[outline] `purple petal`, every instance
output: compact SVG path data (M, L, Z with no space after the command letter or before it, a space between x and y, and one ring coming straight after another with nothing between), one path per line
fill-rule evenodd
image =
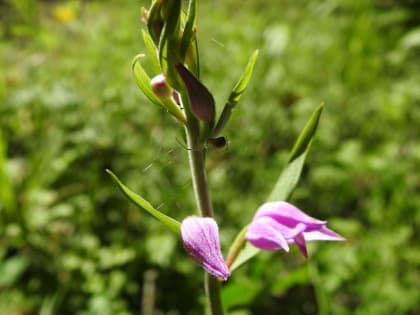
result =
M308 257L306 245L305 239L303 233L301 233L295 237L294 240L299 249L305 258L307 258Z
M306 241L320 240L333 241L343 241L346 239L345 238L333 231L329 229L325 226L323 226L318 230L306 232L305 231L304 236Z
M216 222L214 219L206 217L188 217L181 223L181 236L186 250L190 257L202 266L207 272L215 277L227 280L230 275L230 272L222 256L220 245L218 227Z
M258 248L265 250L272 250L283 249L288 252L289 250L288 242L282 233L278 230L278 226L277 222L272 219L268 217L264 217L253 221L250 225L247 231L245 238L253 245Z
M291 204L283 201L277 202L268 202L264 204L258 209L256 214L253 220L263 217L270 217L282 224L288 226L293 227L300 223L304 223L307 227L308 230L316 229L326 224L326 221L322 221L309 216Z

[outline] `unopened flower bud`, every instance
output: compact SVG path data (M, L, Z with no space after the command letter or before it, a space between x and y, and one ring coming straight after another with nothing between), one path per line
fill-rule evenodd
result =
M160 74L151 79L150 85L151 83L151 88L156 95L161 99L165 99L171 96L172 94L172 88L167 84L165 76L162 74Z
M186 250L189 256L206 270L210 274L215 277L226 281L230 277L230 272L222 256L219 238L218 226L216 222L213 218L205 217L198 217L190 216L183 220L181 227L181 236Z

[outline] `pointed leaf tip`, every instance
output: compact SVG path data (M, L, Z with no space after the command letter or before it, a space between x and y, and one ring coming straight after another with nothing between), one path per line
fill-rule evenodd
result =
M309 120L300 134L292 149L289 159L289 163L295 159L299 156L304 152L305 152L309 145L317 129L318 125L324 106L324 104L320 104L322 105L318 106L311 116Z
M229 120L233 110L239 101L247 86L251 78L253 71L259 52L258 50L255 50L249 59L244 71L232 90L220 116L214 129L212 135L217 136L223 129Z
M106 171L111 177L114 182L127 199L128 198L131 201L137 206L143 209L153 216L170 229L176 233L180 234L180 222L168 216L156 209L146 200L132 191L120 181L118 177L110 170L106 168Z

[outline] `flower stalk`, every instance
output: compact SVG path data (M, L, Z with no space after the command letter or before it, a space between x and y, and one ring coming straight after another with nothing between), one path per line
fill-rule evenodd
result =
M186 132L188 155L191 175L196 205L200 215L204 217L213 217L213 209L208 188L207 179L207 175L205 165L205 146L200 136L200 127L199 122L191 113L187 113L188 120L185 128ZM207 298L208 311L210 315L223 315L224 313L221 300L220 291L220 285L219 280L208 274L205 270L204 274L205 280L204 282L206 298ZM184 95L182 95L182 100L188 101ZM188 106L186 106L187 112L188 110Z

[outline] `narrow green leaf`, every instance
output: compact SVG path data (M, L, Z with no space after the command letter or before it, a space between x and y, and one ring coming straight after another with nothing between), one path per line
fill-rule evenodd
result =
M200 79L200 69L199 58L198 45L196 36L194 36L193 41L192 39L191 45L187 51L187 53L185 59L185 63L193 74L194 74L196 78Z
M267 200L268 201L273 201L288 200L292 194L297 185L301 175L305 161L311 145L312 139L315 134L320 116L322 112L323 105L322 105L316 109L309 120L295 144L293 148L298 147L300 153L290 160L288 164L281 174ZM241 247L243 248L237 256L230 268L231 272L258 254L260 250L247 243L243 247L235 240L234 244L237 248ZM310 137L306 136L302 141L302 134L309 135L310 133ZM238 235L237 238L244 234L242 230ZM245 237L242 242L246 242Z
M175 232L179 234L180 232L180 223L176 220L164 214L158 210L153 207L150 203L143 198L132 191L120 181L116 175L111 171L107 169L106 171L111 177L115 183L124 195L131 201L136 205L146 211L170 229Z
M188 11L187 16L187 20L184 28L182 37L181 41L180 50L181 59L184 60L186 55L187 51L191 44L191 41L194 35L194 31L196 22L196 17L197 11L196 0L191 0L189 3Z
M181 15L181 0L172 0L170 1L164 1L163 4L163 9L165 17L166 15L165 24L165 37L170 38L174 37L174 36L178 37L179 26Z
M249 260L255 256L261 251L257 248L253 246L248 242L245 241L243 248L233 263L230 268L231 273L232 272L244 264Z
M218 135L222 130L228 121L231 115L232 111L240 99L241 96L245 90L249 82L252 75L253 71L258 55L258 49L250 57L245 69L239 80L234 87L231 92L227 103L226 103L214 130L212 136Z
M322 103L313 113L311 117L300 134L290 154L289 161L293 160L302 154L307 148L316 131L322 111L323 111L324 106Z
M142 33L143 39L147 53L147 55L150 59L152 67L154 72L157 74L161 73L158 56L157 48L152 38L149 33L142 29Z
M253 71L258 55L259 51L255 50L249 59L245 69L242 75L237 83L234 87L229 98L229 102L232 103L236 103L238 102L240 97L246 88L252 75Z
M234 266L235 266L238 256L243 248L245 244L245 235L247 231L248 227L248 225L247 225L240 231L231 245L228 254L226 261L227 266L230 268Z
M151 8L149 10L147 25L149 33L151 36L156 45L159 41L164 23L161 17L161 13L162 1L153 1L152 4Z
M162 106L166 109L179 120L184 123L186 122L185 116L177 104L173 100L169 98L165 100L162 100L155 95L150 86L150 78L145 71L141 64L140 59L144 57L144 55L139 55L134 58L132 66L133 75L136 82L139 87L148 99L155 104Z
M164 1L162 9L165 22L159 42L158 48L159 52L159 59L162 70L172 86L177 88L176 81L176 77L172 75L174 65L180 62L179 49L179 39L181 12L181 0Z
M287 200L291 195L293 191L297 185L305 162L309 147L308 143L308 149L288 164L287 166L281 174L272 191L267 200L268 201L272 201Z

